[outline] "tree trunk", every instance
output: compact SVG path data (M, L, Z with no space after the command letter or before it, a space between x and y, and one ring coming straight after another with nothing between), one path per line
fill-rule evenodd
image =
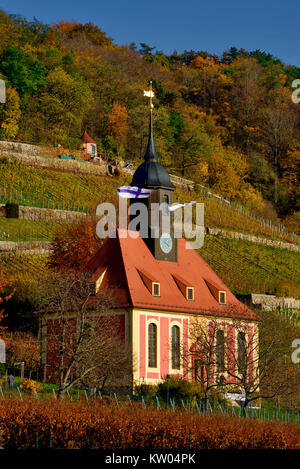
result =
M249 402L248 399L245 399L242 406L242 413L243 417L248 417L248 406Z

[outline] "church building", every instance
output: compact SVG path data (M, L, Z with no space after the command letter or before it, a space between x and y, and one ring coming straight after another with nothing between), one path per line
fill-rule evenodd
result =
M140 234L136 237L126 236L118 230L115 238L106 238L99 250L84 268L90 273L90 282L93 287L95 296L102 289L114 289L114 314L123 334L125 341L130 344L134 365L132 372L133 382L137 384L145 383L152 384L160 382L168 375L176 375L190 379L195 379L195 374L180 357L193 346L190 336L190 327L195 318L202 317L209 329L211 321L216 318L220 323L224 343L238 349L238 338L234 326L236 320L244 322L246 336L251 337L257 329L259 317L239 301L212 269L194 249L187 249L187 240L174 237L174 227L171 221L169 232L162 232L161 223L161 212L158 237L151 237L151 225L147 238ZM148 209L153 202L172 205L175 188L166 169L159 163L154 144L152 126L152 106L150 112L150 127L148 143L143 162L136 170L132 179L131 186L151 189L150 197L139 200L147 204ZM134 199L129 200L134 204Z

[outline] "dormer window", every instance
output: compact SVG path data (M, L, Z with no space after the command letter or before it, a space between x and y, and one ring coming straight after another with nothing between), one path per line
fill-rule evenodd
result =
M224 291L219 291L219 304L224 305L226 304L226 292Z
M194 301L194 287L189 284L186 280L177 275L173 275L173 277L177 285L181 292L188 301Z
M194 288L192 287L187 287L186 290L186 299L189 301L194 301Z
M210 280L204 279L211 293L220 305L226 305L226 291L222 290L217 284Z
M160 283L156 282L152 282L152 295L155 296L160 296Z
M144 284L152 295L152 296L159 297L160 295L160 282L159 282L149 273L143 270L137 269L138 272Z

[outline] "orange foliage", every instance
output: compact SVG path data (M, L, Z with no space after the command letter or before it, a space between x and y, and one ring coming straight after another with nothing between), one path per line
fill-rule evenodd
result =
M40 400L27 398L23 402L11 399L0 401L0 412L1 426L4 435L3 442L4 449L34 448L38 433L39 448L49 448L50 433L52 429L52 448L91 448L112 449L116 448L137 449L185 448L202 449L250 449L254 448L295 449L300 448L300 425L286 424L276 421L262 421L218 415L210 416L187 412L174 412L170 410L157 411L154 407L145 409L138 403L128 407L118 407L112 404L106 405L104 400L87 404L83 402L76 403L54 400Z
M207 67L212 67L216 69L221 68L228 68L228 65L227 65L220 63L216 63L215 59L214 57L206 58L206 59L199 55L194 59L191 62L191 64L194 68L199 69L203 69Z
M62 33L67 33L74 30L79 24L78 22L72 21L66 21L61 20L59 23L52 25L53 28Z
M96 221L89 219L81 223L77 224L60 226L57 231L51 246L52 247L50 257L49 265L60 270L70 270L78 273L81 269L96 252L99 248L102 242L97 238L96 231Z
M0 271L0 305L6 301L7 301L12 297L15 290L10 293L5 295L4 292L9 279L5 277L5 273L4 271ZM1 323L4 317L4 309L0 309L0 337L4 332L7 328L5 326L1 326Z
M36 368L39 363L40 359L40 353L39 342L37 337L30 333L20 332L6 332L5 337L4 335L6 346L7 358L8 364L13 365L14 362L25 362L25 366L31 370Z
M112 112L107 115L111 132L116 137L119 144L124 143L127 135L129 125L128 122L128 115L126 107L122 105L117 102L113 102Z

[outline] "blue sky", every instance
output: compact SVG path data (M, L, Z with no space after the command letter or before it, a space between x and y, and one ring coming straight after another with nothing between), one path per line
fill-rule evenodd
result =
M219 54L232 46L243 47L248 50L260 49L273 54L285 63L300 66L300 0L294 0L181 0L154 0L147 2L140 0L53 0L49 1L37 0L0 0L0 7L7 12L20 14L30 20L35 16L41 21L48 24L62 20L75 20L81 22L93 21L118 44L129 44L134 41L138 46L142 42L171 54L175 48L179 53L185 50L204 50Z

